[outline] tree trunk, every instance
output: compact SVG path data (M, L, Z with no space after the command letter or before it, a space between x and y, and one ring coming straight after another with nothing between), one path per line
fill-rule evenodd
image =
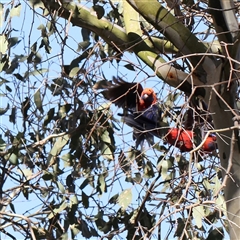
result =
M240 164L240 153L238 145L238 129L234 129L234 124L233 117L236 116L235 111L236 108L234 107L236 99L236 85L233 81L228 90L227 84L229 83L228 78L222 86L217 85L207 94L207 98L209 98L210 105L210 109L213 114L214 127L218 131L219 129L217 141L221 163L223 178L223 185L225 200L227 208L227 215L229 222L229 233L232 240L239 239L240 233ZM221 73L223 73L221 65L216 71L215 74L211 74L213 79L209 79L210 83L211 80L216 82L216 76L219 76L219 83L221 80Z

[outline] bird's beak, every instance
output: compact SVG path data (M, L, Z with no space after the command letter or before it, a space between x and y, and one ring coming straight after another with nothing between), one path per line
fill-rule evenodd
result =
M148 99L149 97L149 95L148 94L144 94L144 96L143 94L141 98L144 100Z
M152 101L154 100L152 95L144 94L145 95L141 95L143 96L141 97L143 101L150 103L154 102Z

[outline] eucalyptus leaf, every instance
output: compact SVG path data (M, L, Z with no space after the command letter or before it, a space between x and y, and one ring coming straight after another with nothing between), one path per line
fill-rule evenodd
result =
M70 138L68 135L64 135L64 136L57 138L56 142L55 143L50 152L51 155L54 156L58 156L63 149L63 148L68 142Z
M54 114L55 112L55 108L51 108L48 112L44 120L44 121L43 125L46 126L51 122L52 119L53 121Z
M5 54L6 54L6 52L8 49L8 43L7 36L5 34L1 34L0 37L0 53Z
M118 199L118 203L122 209L122 210L126 210L128 206L129 206L132 201L132 190L130 189L126 189L128 190L124 190L119 196Z
M57 180L57 185L59 190L60 190L61 193L65 194L65 189L62 183L58 181Z
M72 68L69 74L69 77L76 77L80 70L80 68L79 67L76 67Z
M18 4L18 5L11 9L10 12L10 16L12 17L16 17L14 16L20 17L22 5L20 4Z
M34 97L34 101L36 105L38 110L42 113L45 111L43 111L42 102L40 89L39 89L35 92Z
M200 206L194 207L192 211L193 211L193 217L195 221L198 228L201 229L202 225L202 219L204 215L204 208L201 204Z
M93 9L96 13L97 14L97 18L100 19L104 16L105 11L103 7L99 5L95 5L94 4Z
M97 189L100 195L105 192L106 192L106 186L105 177L102 173L98 178L98 180Z
M14 165L18 165L19 164L18 157L15 153L11 153L13 154L10 154L8 159L11 164Z
M9 110L10 106L11 105L7 104L6 108L0 108L0 115L3 115Z
M86 209L89 208L89 196L87 194L86 195L84 191L82 191L82 203L85 209L86 207Z

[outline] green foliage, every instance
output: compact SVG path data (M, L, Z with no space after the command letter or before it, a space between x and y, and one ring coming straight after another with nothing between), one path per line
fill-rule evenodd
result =
M112 46L107 41L108 35L97 36L101 31L93 32L94 27L85 22L81 29L74 27L74 32L68 32L69 22L61 21L57 13L60 6L56 1L51 1L51 8L43 7L47 1L31 1L33 9L25 4L14 5L0 4L1 22L4 27L0 39L0 71L2 75L0 79L1 95L3 106L0 110L0 114L4 119L1 124L2 134L0 138L1 178L2 217L0 231L8 236L20 234L17 238L34 239L57 239L104 238L153 239L159 234L165 238L182 237L182 239L213 239L212 235L222 238L213 230L207 231L213 226L226 225L220 221L226 218L226 210L222 195L219 159L212 154L208 155L198 151L190 155L180 153L178 149L167 145L162 139L158 139L152 148L146 144L139 150L135 148L135 144L128 132L133 132L121 122L116 112L121 111L105 101L101 92L113 75L122 75L134 73L128 80L142 73L141 79L150 77L143 63L133 63L125 57L117 41ZM161 127L180 125L186 112L186 103L182 93L157 82L153 87L157 89L163 112ZM107 21L103 16L120 27L124 26L121 2L109 4L103 1L94 1L91 12L97 19ZM26 14L35 16L22 22L24 29L34 28L23 34L19 25L17 30L10 21L18 21L26 6ZM144 22L142 26L147 26L147 31L157 34L157 31ZM41 19L39 24L34 22L37 16ZM73 6L61 0L62 5ZM184 59L181 68L187 67ZM19 206L23 201L24 205L23 211ZM200 157L203 161L197 163Z

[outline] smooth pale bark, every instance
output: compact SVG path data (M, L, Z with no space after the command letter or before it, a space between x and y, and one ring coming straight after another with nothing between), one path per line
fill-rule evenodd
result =
M227 207L227 211L229 222L229 232L231 239L239 239L240 233L240 156L239 149L237 141L234 130L227 130L219 133L218 141L218 145L221 162L223 177L224 181L226 180L224 190L224 194L225 200ZM229 110L229 107L224 104L214 92L212 98L210 109L214 113L213 115L214 125L216 129L226 129L230 127L233 127L234 123L232 119L233 115ZM222 96L225 101L233 97L230 92L225 92Z
M125 0L125 8L128 7L124 14L125 22L127 31L115 24L111 23L105 18L98 19L95 12L79 4L71 3L66 3L61 6L54 1L49 1L43 0L45 5L52 9L56 9L60 17L67 19L74 25L88 29L96 33L109 44L118 48L123 51L132 51L151 68L155 71L157 76L170 85L176 88L180 86L181 90L189 93L191 90L191 86L196 85L201 85L202 83L196 74L188 74L169 65L164 59L159 56L159 50L166 52L170 52L174 49L173 53L178 50L168 41L157 38L153 38L154 41L151 41L145 37L142 37L142 32L140 28L139 15ZM186 85L185 82L191 83ZM158 67L161 66L161 69Z
M223 64L219 63L215 68L209 68L207 78L210 88L207 89L206 102L209 104L210 110L213 115L214 126L216 130L220 130L217 140L219 152L220 157L223 176L224 190L224 195L226 204L229 223L229 233L232 240L237 239L240 234L240 164L240 154L238 145L237 141L236 130L233 129L234 125L233 117L235 109L231 111L229 110L234 109L232 105L235 101L236 91L236 85L234 82L228 90L227 84L223 84L219 91L219 85L215 84L219 82L224 79L225 75L223 71ZM225 131L221 131L222 128ZM238 135L238 129L237 132Z
M123 2L124 14L124 19L126 31L128 35L129 39L133 44L133 50L142 61L143 61L150 67L154 70L157 76L158 76L170 85L176 88L182 88L182 89L186 88L184 92L191 92L191 86L198 86L203 84L195 74L188 74L175 68L169 64L162 58L160 57L154 49L149 48L145 42L148 41L141 38L142 32L139 19L139 13L132 8L126 1ZM189 85L184 84L188 81Z
M221 87L220 85L215 87L215 92L213 92L210 108L214 113L213 117L214 121L214 125L216 129L226 129L234 126L233 116L234 117L239 116L239 112L236 106L237 82L239 78L240 45L239 42L239 27L234 8L234 2L230 0L209 0L209 6L214 22L215 29L219 40L223 42L222 47L222 51L226 58L224 64L224 68L217 69L215 77L213 76L208 78L208 83L214 86L214 84L222 82ZM220 154L221 164L223 168L224 183L226 184L224 189L225 197L225 201L227 205L227 210L229 222L229 232L231 240L239 239L240 233L240 159L239 136L239 130L237 129L223 132L218 139L218 145ZM238 126L238 122L236 122L235 127L239 128Z
M141 0L127 0L128 3L139 13L150 23L173 43L179 50L183 55L188 55L187 57L192 64L194 73L200 77L198 77L202 84L207 84L206 77L207 74L204 68L208 68L206 59L216 59L212 56L208 56L190 55L196 53L206 53L210 50L187 28L166 9L156 0L143 1Z
M196 52L200 53L207 52L207 48L204 45L196 36L192 34L190 30L187 28L177 19L166 9L156 0L143 1L141 0L127 0L128 3L138 12L150 23L158 30L162 32L164 36L166 36L184 55L190 54Z

